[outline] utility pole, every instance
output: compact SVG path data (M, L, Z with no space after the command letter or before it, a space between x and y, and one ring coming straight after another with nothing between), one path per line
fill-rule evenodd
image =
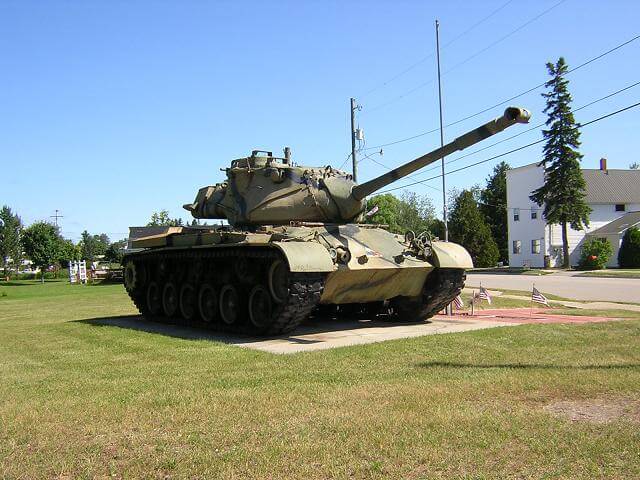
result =
M438 81L439 107L440 131L441 147L444 146L443 118L442 99L441 77L440 60L439 29L439 22L436 18L435 24L436 36L437 69ZM443 218L445 233L445 241L448 241L448 218L446 192L445 171L445 157L443 156L441 160L442 187L443 203Z
M55 226L58 227L58 218L63 218L63 216L58 214L59 210L57 208L55 211L55 215L50 216L50 218L54 218L55 220Z
M351 144L352 154L351 152L352 160L352 170L353 178L354 182L357 181L357 171L356 148L356 143L355 120L355 110L357 109L356 102L355 98L351 98L350 101L351 127Z

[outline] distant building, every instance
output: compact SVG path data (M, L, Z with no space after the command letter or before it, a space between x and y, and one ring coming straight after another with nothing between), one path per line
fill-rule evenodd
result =
M602 158L599 169L582 169L586 185L586 202L592 208L589 227L584 231L568 230L570 265L577 265L580 258L582 244L587 236L607 239L613 245L613 254L607 266L617 266L617 256L624 231L633 226L640 226L640 170L607 170L606 159ZM529 199L529 194L544 184L544 170L535 163L507 171L507 192L509 259L510 266L523 266L538 267L562 265L562 242L561 225L548 225L542 215L543 209Z

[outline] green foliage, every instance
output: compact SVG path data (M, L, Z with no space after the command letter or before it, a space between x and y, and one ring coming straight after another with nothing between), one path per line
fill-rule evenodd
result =
M66 239L61 239L58 254L57 260L63 268L67 268L70 260L80 260L82 256L82 250L80 246L75 244L70 240Z
M124 240L117 241L110 244L105 253L104 259L107 261L117 263L121 263L123 255L122 250L127 244L127 239L122 239Z
M629 169L633 170L637 170L640 169L640 164L637 162L633 162L633 163L629 165Z
M97 257L105 254L109 245L109 239L106 234L92 235L85 230L81 235L82 238L79 244L81 251L81 258L90 261L94 261Z
M544 155L540 165L544 166L546 184L532 192L530 198L540 206L544 205L544 215L548 223L563 225L563 255L565 267L569 267L568 241L566 230L567 224L576 230L581 230L589 224L589 215L591 210L585 201L586 186L580 167L581 154L576 150L580 145L580 133L570 106L572 99L567 87L568 82L564 77L568 68L562 56L556 64L547 63L547 69L552 78L544 85L551 91L542 94L546 101L546 107L544 111L548 116L546 123L548 129L542 131L546 142L543 149Z
M621 246L618 253L618 259L619 267L624 268L640 268L640 229L631 226L624 234Z
M420 196L413 192L403 192L401 198L388 194L379 195L369 200L367 208L370 210L377 206L378 211L366 219L366 223L383 224L389 225L389 230L395 233L403 234L409 230L419 233L426 231L432 231L437 226L434 208L428 196Z
M612 246L607 239L589 238L583 243L581 250L581 257L579 263L579 267L586 269L600 269L604 268L611 257L613 250Z
M5 205L0 211L0 261L2 264L5 276L7 276L10 268L19 269L22 258L22 246L21 241L22 223L20 217L12 212L11 208Z
M162 210L159 212L153 212L149 223L147 223L147 226L182 226L184 221L180 218L171 219L167 210Z
M44 272L50 266L55 264L59 258L59 256L62 240L56 227L46 222L36 222L24 230L22 237L22 243L27 256L31 259L35 266L40 267L43 273L43 282L44 280Z
M499 258L499 252L498 247L491 234L491 231L478 207L474 194L471 190L463 190L457 197L454 202L449 221L449 228L450 240L458 243L465 247L470 253L476 267L490 267L495 266Z
M507 200L506 173L511 167L504 161L494 167L493 172L487 179L487 184L485 189L481 190L480 195L481 204L479 208L485 217L499 250L499 260L507 264L509 259L508 248L508 219Z

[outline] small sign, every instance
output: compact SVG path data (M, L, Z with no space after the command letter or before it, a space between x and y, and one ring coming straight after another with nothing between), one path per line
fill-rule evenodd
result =
M81 283L87 283L87 277L86 262L87 261L83 260L78 263L78 265L79 279Z

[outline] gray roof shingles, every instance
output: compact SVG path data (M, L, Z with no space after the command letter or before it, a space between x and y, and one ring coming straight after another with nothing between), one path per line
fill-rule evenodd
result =
M591 169L583 169L583 174L587 187L586 202L595 204L640 203L640 170L623 170L611 169L607 170Z

